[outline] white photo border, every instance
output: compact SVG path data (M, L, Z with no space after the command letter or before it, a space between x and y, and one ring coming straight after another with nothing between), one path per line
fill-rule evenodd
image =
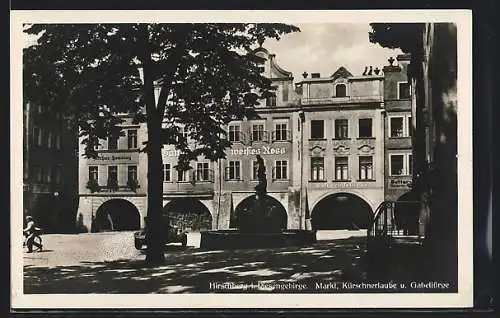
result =
M23 254L20 248L11 248L11 305L13 309L69 309L92 308L98 309L135 308L340 308L465 308L473 307L473 229L472 126L472 10L401 10L285 11L140 11L77 11L40 11L11 11L10 19L11 27L10 39L11 55L11 176L11 247L21 246L22 236L20 232L23 222L22 148L22 45L22 23L93 23L114 22L119 23L158 22L259 22L306 23L355 23L392 22L448 22L457 24L458 76L457 80L458 98L457 120L458 124L458 220L458 292L450 294L423 293L419 294L288 294L176 294L149 295L109 294L23 294Z

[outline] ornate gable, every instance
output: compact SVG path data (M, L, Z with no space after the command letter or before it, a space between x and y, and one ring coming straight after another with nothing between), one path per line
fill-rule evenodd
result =
M265 71L266 69L265 76L273 79L277 79L292 80L293 78L291 72L285 70L279 66L276 62L274 54L270 54L265 48L261 47L256 49L251 53L261 58L265 59Z
M344 67L342 66L330 76L334 80L338 78L346 78L354 76Z

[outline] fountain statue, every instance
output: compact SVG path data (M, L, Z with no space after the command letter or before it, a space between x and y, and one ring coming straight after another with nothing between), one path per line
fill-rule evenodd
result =
M214 249L260 248L282 247L286 246L303 245L309 245L316 242L316 235L315 231L301 230L286 230L286 225L281 222L279 207L275 206L272 199L267 195L267 186L266 169L264 161L260 155L256 155L258 184L255 187L255 194L253 199L253 203L248 209L241 211L237 217L238 230L218 230L201 232L201 248Z
M257 164L257 173L258 183L255 187L255 195L253 205L249 209L242 212L238 217L239 231L246 233L275 233L280 232L283 230L280 225L279 215L276 207L267 199L267 185L266 170L264 162L261 156L257 154L256 158Z

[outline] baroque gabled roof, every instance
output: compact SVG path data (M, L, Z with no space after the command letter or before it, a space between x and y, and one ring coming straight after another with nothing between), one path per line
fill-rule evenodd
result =
M265 59L269 60L270 66L271 76L269 77L274 78L292 78L292 72L287 71L280 67L276 62L275 58L275 54L270 54L268 50L262 47L260 47L250 52L253 54L258 56L258 52L263 54L260 54L265 56Z
M338 78L346 78L354 76L344 67L342 66L336 70L331 76L332 79L334 80Z

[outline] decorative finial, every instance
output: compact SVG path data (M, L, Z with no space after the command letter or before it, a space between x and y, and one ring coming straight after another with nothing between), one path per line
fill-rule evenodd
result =
M304 71L304 73L302 73L303 78L307 78L308 74L308 73Z
M263 37L259 37L258 41L259 45L259 47L263 47L262 46L264 42L264 38Z
M368 66L365 66L365 67L364 71L362 75L366 75L368 70Z
M372 75L373 69L373 68L371 65L367 74L368 75Z
M393 66L393 62L396 60L391 56L388 60L388 61L390 64L390 66Z
M380 70L377 66L374 71L375 75L378 75L380 72Z

